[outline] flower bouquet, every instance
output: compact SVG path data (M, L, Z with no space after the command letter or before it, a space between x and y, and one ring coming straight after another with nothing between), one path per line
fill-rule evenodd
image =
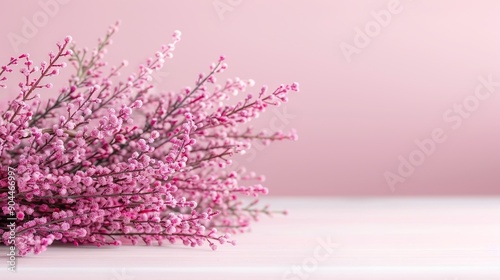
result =
M274 213L266 207L260 206L257 199L247 200L245 196L256 197L269 193L261 183L264 178L244 169L231 167L231 157L249 150L253 141L270 142L297 138L295 133L257 131L247 124L268 108L286 102L289 91L298 91L298 84L280 85L274 90L263 87L251 94L244 93L254 86L254 81L235 78L218 83L216 76L226 70L225 58L221 56L206 72L199 74L193 86L172 93L154 90L152 74L162 68L166 59L170 59L182 34L176 30L170 44L164 46L128 77L120 78L120 72L127 64L126 60L117 66L109 66L103 58L119 25L113 25L93 51L76 48L69 36L57 45L57 50L49 54L48 61L35 64L27 53L10 59L0 70L0 87L6 87L7 77L13 71L20 71L19 94L14 99L3 103L0 108L0 235L4 244L15 250L17 255L43 252L55 241L74 244L119 245L123 242L148 244L179 243L193 247L207 244L215 251L217 244L236 243L230 235L248 230L251 221L263 214ZM66 84L56 92L50 80L67 66L74 68ZM230 105L227 100L239 94L245 95Z

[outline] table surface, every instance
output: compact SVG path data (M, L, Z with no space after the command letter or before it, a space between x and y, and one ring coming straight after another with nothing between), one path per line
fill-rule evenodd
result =
M263 219L254 225L251 233L237 235L238 246L219 246L218 251L211 251L208 247L190 248L175 245L153 246L128 246L99 248L83 246L78 247L58 245L51 246L44 254L18 259L18 273L8 272L6 267L0 271L0 279L69 279L73 280L84 279L131 280L138 279L310 279L402 279L479 280L500 279L500 198L283 198L276 197L263 200L277 209L289 209L290 215ZM6 248L2 247L1 257L6 261Z

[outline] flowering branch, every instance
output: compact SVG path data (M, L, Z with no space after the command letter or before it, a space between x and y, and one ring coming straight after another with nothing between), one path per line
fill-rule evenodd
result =
M289 91L298 91L298 84L282 85L271 92L264 86L255 94L249 94L234 105L225 105L221 102L245 92L255 84L253 80L229 79L218 85L216 77L228 68L223 55L211 65L207 74L199 74L192 88L187 87L178 92L153 93L152 73L161 69L167 59L171 59L182 34L177 30L172 37L172 43L164 46L128 77L120 80L120 71L129 64L124 60L119 66L110 66L103 60L112 37L118 29L117 24L110 28L94 50L80 49L71 44L71 36L57 44L57 52L49 54L49 60L35 67L27 53L12 59L0 69L0 83L17 67L24 78L19 84L20 94L0 112L0 234L4 243L9 244L11 217L16 219L16 245L20 255L43 252L55 241L74 244L119 245L124 238L135 244L142 241L148 244L178 241L187 246L199 246L207 243L213 249L218 248L216 244L235 243L230 234L248 230L251 220L257 220L259 216L280 213L258 206L257 200L243 207L242 197L266 195L269 191L261 183L265 177L239 170L230 172L231 157L250 148L253 140L268 144L275 141L298 138L295 133L257 131L245 125L269 108L287 102ZM46 81L66 67L66 61L74 67L74 73L55 98L43 99L41 95L52 88L52 83ZM246 186L240 182L250 182Z

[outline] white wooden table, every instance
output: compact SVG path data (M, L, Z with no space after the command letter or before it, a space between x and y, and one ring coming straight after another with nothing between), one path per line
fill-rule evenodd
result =
M25 257L19 260L17 274L8 272L5 263L0 271L0 279L41 279L46 280L68 279L72 280L87 279L127 280L140 279L314 279L397 279L483 280L500 279L500 198L286 198L267 198L275 209L289 209L290 215L285 217L265 218L259 223L254 224L252 233L237 236L238 246L221 246L214 252L207 248L186 248L182 246L130 246L99 248L91 247L53 246L42 255ZM2 259L6 260L6 247L1 251ZM322 247L335 247L331 252ZM333 241L336 245L323 245Z

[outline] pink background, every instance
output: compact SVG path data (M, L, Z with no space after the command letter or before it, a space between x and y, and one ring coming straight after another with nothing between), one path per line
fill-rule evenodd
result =
M221 0L187 1L87 1L67 0L58 2L55 12L45 11L38 1L2 1L0 12L0 54L4 62L11 55L29 51L36 61L44 59L56 42L70 33L78 44L93 47L97 38L117 19L122 19L121 29L109 50L110 62L117 63L123 59L129 60L131 66L136 66L155 51L162 43L168 43L172 32L177 29L183 31L183 39L178 45L175 56L158 76L156 83L169 90L192 84L198 72L206 70L208 65L221 54L227 55L230 70L227 75L253 79L274 88L281 83L300 82L301 90L282 108L292 115L284 119L271 111L259 121L258 126L272 129L274 124L297 129L300 135L299 142L280 143L256 152L254 159L242 158L237 161L260 173L266 174L273 195L475 195L500 194L499 180L500 152L500 87L493 87L489 97L479 100L473 97L477 87L481 87L480 76L500 82L500 1L420 1L400 0L398 6L390 0L376 1ZM401 154L406 159L418 149L415 140L429 138L434 129L441 129L447 137L404 182L391 189L383 175L388 171L397 174ZM373 14L387 9L393 6L391 20L378 30L371 29L373 37L347 60L340 47L343 42L355 46L355 28L375 27ZM465 100L479 103L457 129L453 129L454 122L443 120L443 114ZM16 47L9 39L9 34L23 35L24 17L33 24L33 15L42 21L33 36ZM228 10L222 13L213 4L225 4ZM11 97L15 92L14 86L5 92ZM482 94L490 93L482 87Z

